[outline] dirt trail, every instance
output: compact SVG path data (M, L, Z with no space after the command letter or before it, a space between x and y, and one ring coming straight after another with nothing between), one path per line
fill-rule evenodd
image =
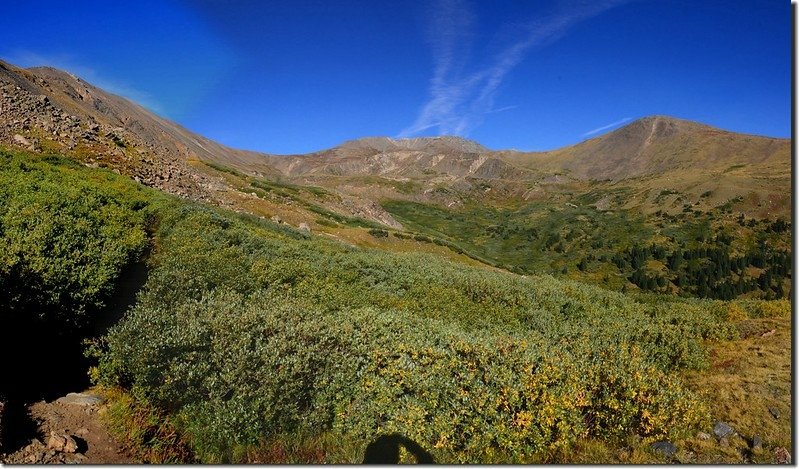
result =
M21 448L9 454L0 455L0 464L123 464L140 463L109 432L101 417L102 413L106 411L106 405L100 397L88 391L83 393L72 393L50 402L40 401L27 406L30 419L37 424L37 436Z

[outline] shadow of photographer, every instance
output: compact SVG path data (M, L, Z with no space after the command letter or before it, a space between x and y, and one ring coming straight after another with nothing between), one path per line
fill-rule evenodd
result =
M400 447L403 447L414 456L418 464L434 464L435 462L431 454L414 441L399 434L382 435L367 446L364 457L363 464L398 464L400 457Z

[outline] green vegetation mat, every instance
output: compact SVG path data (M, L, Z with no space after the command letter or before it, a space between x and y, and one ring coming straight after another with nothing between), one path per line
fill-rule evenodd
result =
M581 205L544 200L504 209L483 205L451 210L435 205L403 201L383 201L383 207L410 229L439 238L457 246L470 256L517 273L549 273L581 280L617 290L633 285L641 290L727 300L741 296L769 299L788 298L791 284L790 223L783 220L759 220L733 216L730 208L736 199L709 212L693 211L689 205L679 216L660 212L647 216L622 210L600 211L590 204L604 193L595 191L575 198Z

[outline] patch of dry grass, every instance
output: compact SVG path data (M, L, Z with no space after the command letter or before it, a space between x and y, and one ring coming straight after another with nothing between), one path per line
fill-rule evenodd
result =
M107 399L108 405L101 410L100 417L108 426L110 432L126 445L127 449L149 464L169 464L194 462L194 457L187 443L168 419L153 409L138 403L126 392L118 388L96 387L92 389Z
M432 254L442 258L472 266L477 266L493 270L500 270L471 258L465 255L456 253L448 247L442 246L432 243L422 242L411 239L402 239L391 236L380 238L375 237L368 233L368 230L361 228L343 228L330 231L336 234L338 239L348 242L360 247L375 248L392 252L422 252Z
M692 439L684 441L686 449L696 454L692 462L703 463L729 463L738 462L775 463L774 452L779 447L790 448L792 440L791 429L792 414L791 373L791 317L782 317L747 319L738 324L745 339L709 344L711 365L707 370L688 373L685 378L689 387L705 396L710 405L713 421L723 421L732 426L740 436L730 438L727 447L720 443L713 437L708 440ZM763 450L751 451L751 440L755 435L763 440ZM780 417L776 419L770 410L776 410ZM712 434L711 427L704 432Z

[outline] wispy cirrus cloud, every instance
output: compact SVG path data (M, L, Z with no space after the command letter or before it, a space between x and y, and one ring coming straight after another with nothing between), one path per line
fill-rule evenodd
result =
M47 55L27 50L17 50L3 55L3 59L16 66L28 68L28 67L47 66L62 70L79 77L85 81L104 90L124 97L158 114L163 114L163 108L152 94L135 88L125 83L103 76L93 68L85 65L72 55L64 54Z
M491 109L485 112L485 114L491 114L503 112L505 111L514 109L520 107L517 105L510 105L508 106L504 106L500 108L495 109Z
M586 137L620 125L629 121L633 118L630 117L626 117L614 122L597 128L589 131L581 135L581 137Z
M465 0L440 0L436 5L432 23L434 68L429 88L430 96L413 123L400 132L399 137L412 136L436 127L439 134L467 135L469 131L481 124L486 114L500 111L493 108L497 91L505 78L524 58L530 49L553 42L565 34L574 25L621 3L626 0L614 0L598 1L576 5L563 5L560 11L543 18L526 23L519 37L509 45L484 61L487 65L467 71L471 43L474 39L472 28L475 17ZM499 110L506 110L515 106L505 106Z

